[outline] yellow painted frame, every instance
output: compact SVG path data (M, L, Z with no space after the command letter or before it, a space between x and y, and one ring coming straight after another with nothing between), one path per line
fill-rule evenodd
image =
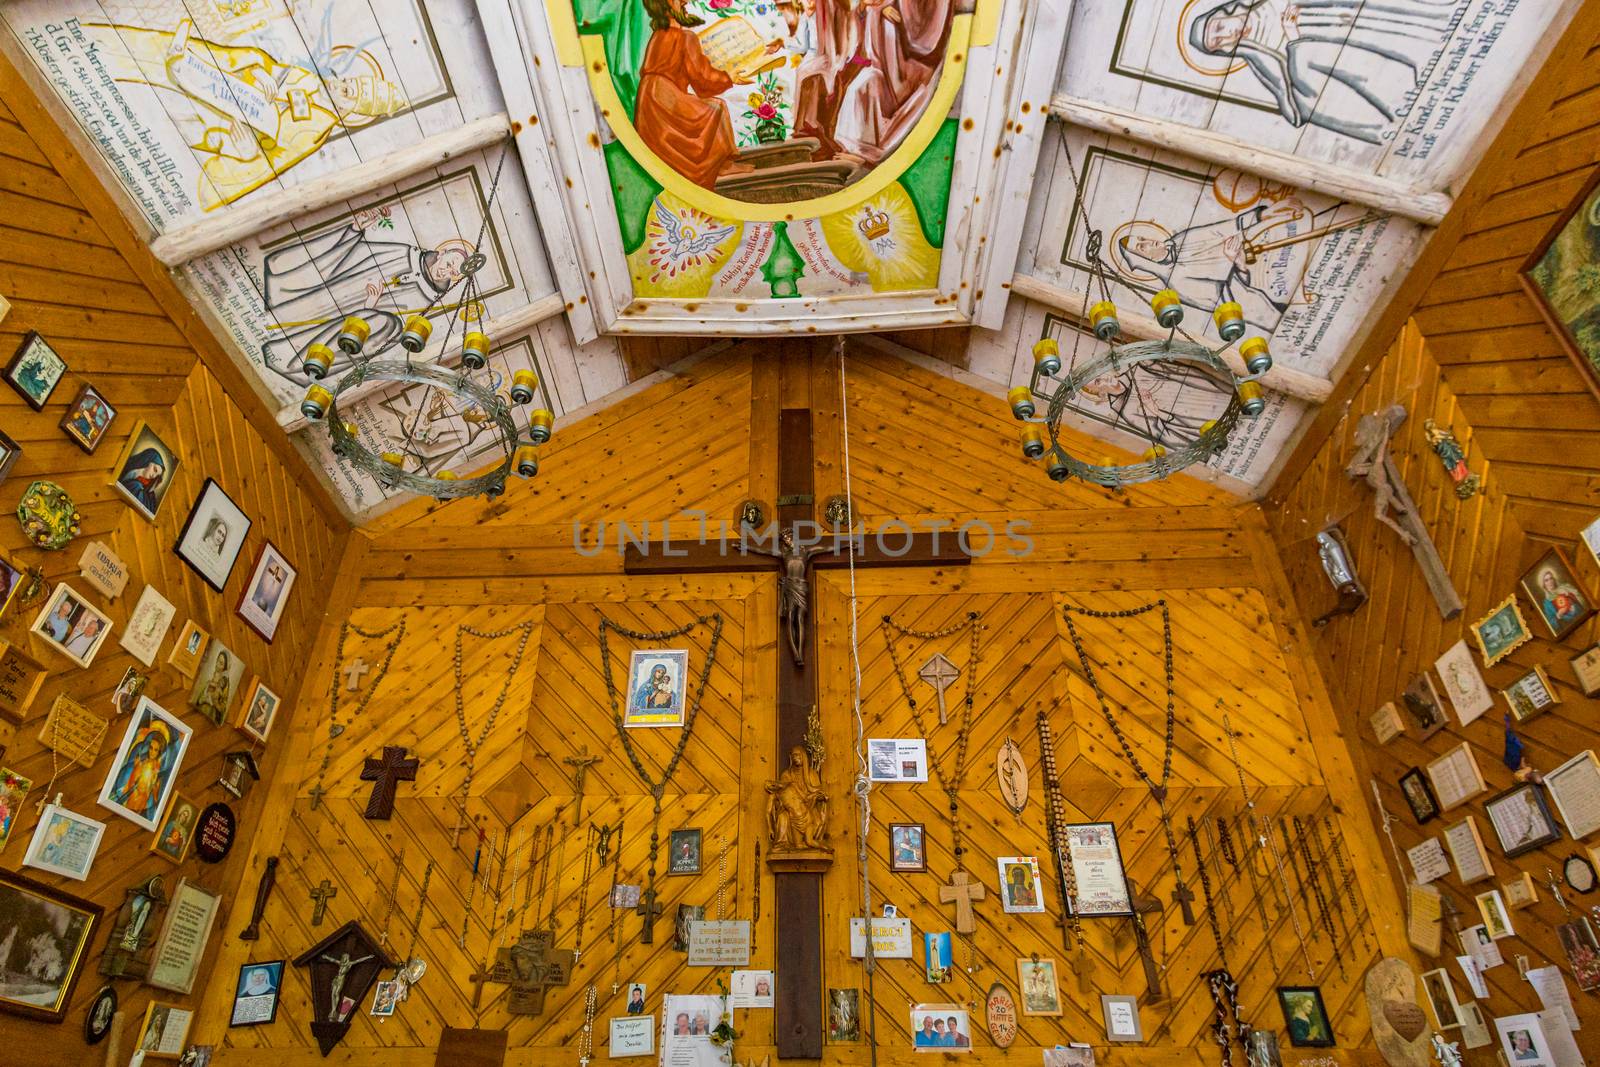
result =
M932 98L905 140L864 178L845 189L823 197L778 204L757 204L723 196L693 183L676 172L647 147L628 117L610 76L602 39L596 34L578 35L569 0L547 0L546 6L558 54L564 66L583 66L600 113L625 149L663 189L714 218L752 222L770 222L819 217L852 209L896 181L930 144L948 115L965 78L968 48L986 34L992 38L1000 0L978 0L977 14L955 14L938 85Z

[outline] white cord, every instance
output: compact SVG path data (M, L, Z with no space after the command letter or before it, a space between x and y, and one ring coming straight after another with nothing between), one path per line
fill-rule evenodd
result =
M862 676L859 655L855 569L855 515L853 507L847 389L846 385L844 340L841 336L835 343L839 364L844 484L847 516L847 529L852 677L852 705L855 727L855 751L857 771L853 789L859 809L858 862L862 882L861 891L862 913L868 926L866 966L870 972L875 963L871 948L872 900L866 842L871 823L871 784L865 747L864 722L861 707Z

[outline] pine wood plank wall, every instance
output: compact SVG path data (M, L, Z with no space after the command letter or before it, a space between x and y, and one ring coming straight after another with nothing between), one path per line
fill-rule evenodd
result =
M0 241L9 251L0 266L0 291L14 306L0 325L0 359L9 360L27 330L39 330L72 368L43 412L35 413L9 388L0 389L0 427L20 444L24 455L0 488L0 508L9 513L30 481L45 477L64 486L83 512L83 534L63 551L48 553L28 547L12 518L0 522L0 551L18 566L42 565L51 584L65 579L112 617L114 629L90 668L82 670L26 633L39 607L9 609L0 620L0 636L29 650L51 673L20 728L0 722L1 764L35 781L0 862L18 869L52 773L52 757L36 737L56 694L65 694L112 721L92 769L63 768L54 786L71 809L106 822L107 830L87 884L25 868L24 874L103 904L107 913L64 1023L54 1027L0 1014L0 1040L6 1062L28 1067L97 1061L104 1049L86 1050L81 1033L86 1005L104 980L95 972L125 888L160 873L169 891L182 876L231 898L238 892L264 791L238 805L241 841L228 861L213 867L191 857L180 868L147 851L154 835L94 804L128 721L113 714L109 695L134 659L117 645L127 616L147 582L178 607L177 620L157 659L147 694L195 729L177 790L203 804L228 799L216 784L223 752L248 746L232 726L214 727L188 708L190 682L164 663L178 629L192 617L246 662L245 684L258 675L286 698L270 747L258 752L266 774L275 769L280 748L294 732L302 662L322 626L323 594L347 537L342 522L332 521L253 427L113 238L54 146L37 141L18 119L24 102L0 71ZM219 595L174 554L171 547L206 477L214 477L254 521L232 579ZM122 502L109 486L119 453L137 421L146 419L183 461L156 523L148 522ZM269 538L300 571L286 616L270 647L233 613L260 547ZM84 382L93 384L118 411L109 434L93 454L84 454L57 426L66 408ZM105 543L128 563L132 577L123 595L109 603L78 578L75 560L91 539ZM125 1015L124 1049L129 1048L150 997L193 1007L211 974L210 964L227 933L219 922L193 998L158 992L127 979L115 982Z
M613 946L604 899L610 870L584 877L582 837L571 832L551 868L562 946L573 947L580 899L589 901L583 952L572 985L552 992L543 1016L510 1018L503 987L487 984L475 1010L470 977L508 933L490 914L521 903L530 878L510 892L533 828L573 819L574 773L562 760L583 751L602 756L585 780L584 822L623 824L622 880L643 881L652 805L611 728L596 634L599 614L641 629L666 629L715 610L726 622L702 717L667 796L661 830L698 825L706 834L702 874L660 878L665 903L716 906L719 852L730 844L725 912L749 919L759 906L753 966L772 966L776 952L771 876L756 870L754 844L765 837L765 784L774 775L776 583L769 574L624 577L612 527L604 551L593 551L601 519L694 539L702 510L712 530L748 496L773 502L779 408L813 406L817 504L844 483L837 361L827 348L798 342L727 349L589 420L558 428L538 480L491 501L407 505L345 567L352 623L372 631L405 620L407 639L372 703L333 746L323 808L309 807L327 733L321 723L304 730L272 790L282 830L261 833L255 852L282 855L285 877L268 907L259 945L229 945L225 965L294 956L341 922L358 919L405 950L427 862L436 862L417 939L430 971L392 1021L378 1022L361 1010L337 1057L348 1063L429 1064L443 1026L508 1027L513 1065L571 1062L589 979L600 987L596 1053L605 1056L606 1020L623 1008L610 983L645 982L652 1012L665 992L715 991L718 972L687 969L662 920L654 947L638 944L639 917L620 914ZM996 979L1016 990L1016 958L1036 952L1061 962L1064 1016L1025 1019L1016 1053L1070 1039L1095 1042L1108 1063L1212 1063L1210 1001L1196 977L1216 964L1207 926L1185 927L1173 907L1152 926L1172 1000L1143 1011L1148 1045L1106 1049L1098 993L1143 993L1144 981L1127 921L1090 923L1091 994L1079 991L1059 941L1060 889L1045 865L1046 916L1004 915L995 900L995 857L1043 850L1042 778L1033 709L1050 708L1071 816L1117 822L1130 874L1164 901L1173 887L1152 798L1128 770L1081 676L1061 622L1064 603L1115 609L1165 595L1174 607L1179 727L1172 802L1178 818L1236 814L1244 807L1219 716L1229 710L1258 808L1270 816L1331 817L1351 849L1354 907L1334 919L1343 975L1305 900L1293 899L1339 1038L1337 1062L1373 1062L1359 977L1380 949L1403 951L1398 909L1356 795L1350 763L1317 674L1302 667L1303 635L1280 577L1258 513L1184 478L1115 495L1051 484L1014 456L1014 429L999 403L896 359L850 351L851 486L866 524L1028 520L1031 556L986 555L967 569L857 572L865 724L869 736L902 736L911 729L877 619L887 611L921 628L979 610L984 624L970 765L961 793L971 872L990 887L975 941L978 972L939 986L925 983L920 933L950 929L949 909L934 902L953 864L937 785L876 788L866 854L877 906L895 902L919 934L915 959L882 961L872 982L880 1062L910 1063L909 1001L976 1001L974 1061L1000 1060L981 1027L982 996ZM832 570L818 580L821 698L835 863L824 883L824 986L869 988L846 937L861 889L854 825L848 574ZM475 837L451 845L466 756L451 698L456 625L496 631L525 621L534 633L499 720L477 757L467 812L514 849L500 909L464 903ZM1292 923L1274 895L1264 929L1247 883L1211 865L1213 882L1228 894L1234 969L1243 977L1246 1016L1282 1031L1273 986L1307 982ZM1146 765L1159 765L1164 694L1159 628L1142 619L1120 641L1109 623L1085 622L1085 638ZM200 1039L221 1043L221 1067L319 1062L307 1028L307 976L293 972L275 1025L228 1031L229 988L216 986L202 1008ZM423 763L388 823L363 821L359 762L385 744L405 744ZM516 639L465 639L463 715L473 738L484 728ZM995 749L1009 735L1023 747L1034 785L1020 822L1002 807L994 788ZM926 874L889 874L886 823L924 822L931 850ZM772 1050L771 1013L739 1012L741 1063ZM653 773L667 759L677 731L631 731ZM322 928L311 928L309 889L326 877L337 890ZM324 716L333 637L327 634L309 675ZM827 1063L862 1062L868 1049L860 1043L826 1046ZM351 637L345 655L377 662L383 642ZM703 626L684 638L695 671L708 648ZM611 639L619 685L629 641ZM954 636L945 652L965 667L967 648ZM951 747L953 727L936 730L935 749ZM391 919L388 890L405 852ZM1181 850L1197 896L1188 841Z

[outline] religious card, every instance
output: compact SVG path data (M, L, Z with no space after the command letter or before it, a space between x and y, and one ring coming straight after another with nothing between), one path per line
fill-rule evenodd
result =
M1534 607L1543 626L1552 640L1561 641L1594 613L1593 600L1589 593L1580 587L1565 556L1558 547L1550 547L1522 577L1519 584L1525 596Z
M1423 973L1422 983L1439 1030L1444 1030L1460 1027L1458 1002L1447 971L1443 967Z
M141 697L135 713L131 716L123 740L102 787L98 800L99 804L149 830L154 831L172 793L192 732L182 721L147 697Z
M298 572L271 542L267 541L261 547L255 566L243 592L237 613L270 644L273 639L287 605L290 593Z
M1062 1008L1055 959L1035 957L1017 959L1022 1014L1033 1016L1058 1016L1062 1014Z
M139 699L147 686L150 676L131 666L125 672L111 696L114 709L118 715L131 714L135 709Z
M23 800L32 785L32 781L10 769L0 768L0 850L3 850L21 810Z
M395 1014L400 998L401 983L397 980L381 980L374 984L373 1000L369 1012L372 1017L386 1018Z
M968 1011L964 1007L954 1004L915 1004L911 1010L911 1022L914 1048L918 1052L968 1053L972 1048L972 1034Z
M667 873L671 875L693 875L701 872L702 864L702 831L698 828L685 828L669 831L669 853Z
M209 634L194 621L190 619L182 629L168 658L168 663L182 675L189 678L194 678L199 668L202 657L209 642Z
M241 708L241 715L236 727L249 736L262 743L266 742L281 703L281 697L267 687L262 679L256 678Z
M627 707L624 714L624 726L629 728L650 727L680 727L684 725L685 700L688 666L688 650L635 650L631 653Z
M135 1048L136 1053L142 1052L146 1061L153 1059L177 1059L183 1050L193 1015L192 1011L175 1005L152 1001L147 1008Z
M860 992L859 988L829 988L827 992L828 1020L828 1039L830 1043L853 1043L860 1041L860 1012L859 1008Z
M286 960L246 963L240 968L229 1026L234 1027L268 1024L275 1020Z
M654 1042L655 1021L653 1016L626 1016L609 1019L609 1058L624 1058L653 1056L655 1051Z
M638 906L642 897L642 886L619 883L613 885L609 899L612 909L625 909L630 910Z
M180 794L174 794L149 850L174 863L181 864L187 857L199 819L200 809L196 803Z
M234 698L240 687L245 671L245 663L218 639L212 639L206 646L200 661L190 699L191 707L215 725L221 725L226 719Z
M1466 725L1481 716L1493 706L1493 697L1476 664L1465 639L1457 642L1436 660L1435 667L1461 724Z
M86 880L106 828L104 823L82 816L54 803L44 805L32 838L22 860L22 865L33 867L64 877L82 881Z
M953 955L952 934L948 932L924 932L925 956L925 980L931 984L941 984L950 980L953 972Z
M1480 971L1486 971L1505 963L1503 954L1484 924L1480 923L1460 931L1459 938L1462 949L1474 959Z
M769 970L735 970L732 975L730 987L730 1006L734 1008L753 1009L770 1009L774 1007L773 989L774 985L774 972Z
M1492 939L1497 940L1515 935L1509 912L1498 889L1478 894L1475 899L1485 929Z
M1485 1047L1491 1044L1492 1036L1487 1023L1478 1004L1471 1002L1465 1002L1460 1005L1461 1028L1458 1035L1464 1048L1473 1049Z
M687 952L690 944L690 925L704 920L705 906L680 903L677 907L675 918L673 949L682 952Z
M890 848L889 867L892 872L921 872L926 870L926 851L924 826L920 823L890 823L889 828L889 840Z
M997 859L1001 898L1004 911L1008 913L1041 913L1045 911L1039 867L1037 857L1027 856L1001 857Z

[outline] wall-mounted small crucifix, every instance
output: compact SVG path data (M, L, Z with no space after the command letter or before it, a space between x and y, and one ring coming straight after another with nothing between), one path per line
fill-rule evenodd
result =
M919 670L918 675L921 680L935 689L940 725L947 723L947 709L944 690L959 676L960 670L941 653L935 653Z
M654 929L654 922L663 910L657 899L657 892L652 888L647 888L641 895L639 903L634 910L643 920L640 937L640 943L648 945L653 944Z
M573 826L575 830L581 826L582 799L585 779L588 767L600 761L600 756L589 756L586 746L580 749L578 755L563 758L562 762L574 768L575 812Z
M355 691L359 689L364 674L372 668L364 660L358 657L349 663L344 670L346 677L346 691Z
M375 782L363 816L368 819L385 820L391 818L398 785L402 781L415 781L420 761L406 756L407 750L399 746L384 746L381 757L367 759L361 774L361 780Z
M314 907L311 922L311 926L320 926L324 920L328 900L337 896L337 890L326 877L321 883L310 891L310 895L314 902Z

